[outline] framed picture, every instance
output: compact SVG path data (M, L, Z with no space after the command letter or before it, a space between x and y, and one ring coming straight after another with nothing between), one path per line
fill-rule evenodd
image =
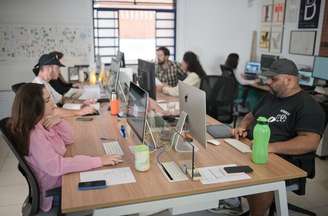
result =
M264 23L271 23L272 21L272 9L273 7L272 2L270 3L268 3L262 6L261 17L261 22Z
M71 82L78 82L79 80L79 68L77 67L68 67L68 81Z
M314 54L315 45L316 35L316 31L291 31L290 35L289 52L290 54L303 55L313 56Z
M273 10L273 15L272 24L278 24L282 25L284 23L285 9L285 0L276 0L274 1Z
M282 47L283 31L283 27L281 26L279 27L272 27L272 30L270 40L270 52L275 53L281 53Z
M318 26L320 12L321 0L310 0L312 1L306 0L301 0L300 8L299 13L299 19L298 28L301 29L309 29L317 28Z

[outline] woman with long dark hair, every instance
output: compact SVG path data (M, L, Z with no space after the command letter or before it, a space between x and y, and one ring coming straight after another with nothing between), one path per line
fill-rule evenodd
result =
M72 157L64 157L66 150L66 145L73 144L73 132L69 124L65 121L54 115L53 111L55 107L46 88L42 84L28 83L18 89L12 108L12 112L8 127L10 128L19 152L25 159L32 169L36 177L40 187L41 197L41 203L40 207L42 211L48 212L52 207L53 198L45 196L47 190L61 186L61 178L64 174L83 171L107 165L114 165L122 161L119 155L115 155L98 157L94 157L83 155L79 155Z
M183 71L183 72L187 74L187 77L182 81L186 84L199 88L201 79L202 77L206 76L206 74L196 54L190 51L189 51L184 54L183 59L181 63L181 67ZM178 96L178 86L174 87L170 87L166 85L165 84L162 88L162 92L169 95L174 96Z

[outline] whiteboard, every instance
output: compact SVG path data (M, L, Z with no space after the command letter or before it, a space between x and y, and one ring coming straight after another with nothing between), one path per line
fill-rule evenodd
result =
M290 36L290 41L289 52L290 54L307 55L313 56L314 54L315 43L316 35L316 31L291 31Z

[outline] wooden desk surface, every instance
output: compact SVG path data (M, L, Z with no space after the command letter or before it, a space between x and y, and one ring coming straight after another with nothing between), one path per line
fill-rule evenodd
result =
M119 130L120 124L126 124L124 119L119 121L116 117L111 116L108 112L104 111L100 116L96 116L92 122L85 122L77 121L73 118L68 119L75 131L74 140L74 144L68 149L67 156L71 156L82 154L97 156L105 154L101 143L100 137L118 139L125 154L123 157L124 162L117 166L104 168L130 167L136 179L136 183L111 186L106 189L98 190L82 191L78 191L79 173L75 173L64 175L62 179L62 211L66 213L90 209L118 206L121 205L177 197L181 196L234 188L272 182L301 177L305 177L306 173L298 168L282 159L276 155L270 153L269 162L265 165L256 165L251 162L251 153L244 154L224 143L218 146L208 145L206 151L202 146L198 145L200 149L196 154L196 158L199 167L205 166L231 164L248 165L254 170L251 174L251 179L216 184L204 185L197 181L186 181L173 183L169 183L158 167L156 159L156 153L151 153L151 168L146 172L137 172L134 168L134 158L128 147L131 145L140 144L135 135L131 134L127 139L120 138ZM216 123L214 119L209 118L208 123Z

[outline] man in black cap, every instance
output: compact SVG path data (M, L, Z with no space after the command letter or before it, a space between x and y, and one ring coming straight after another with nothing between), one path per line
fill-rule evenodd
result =
M60 68L61 66L54 65L53 68L52 78L49 82L49 83L59 94L63 95L73 88L79 88L82 86L78 83L74 83L76 84L66 82L61 73ZM63 66L62 59L64 55L64 54L58 51L54 51L49 53L50 56L56 56L56 57Z
M52 74L54 70L54 67L61 67L65 65L61 64L57 56L55 55L43 54L40 58L37 64L34 66L33 71L34 72L36 76L34 80L31 82L35 83L44 84L51 97L51 99L54 104L58 104L62 103L62 95L57 92L50 86L49 82L52 78ZM54 111L54 114L62 117L72 116L76 116L94 113L95 111L92 107L88 106L84 106L82 109L78 110L70 110L62 108L56 107Z
M267 84L271 90L270 94L265 95L253 111L247 114L240 123L238 128L234 128L233 132L236 138L247 137L252 140L253 138L253 130L256 124L256 120L259 116L263 116L271 120L269 124L271 130L271 134L269 144L269 152L278 154L285 159L290 161L291 155L300 155L309 154L314 158L314 153L319 143L324 130L325 119L325 115L319 104L308 94L301 89L298 83L298 70L295 64L291 60L285 59L279 59L272 64L269 71L263 74L268 77ZM247 198L250 208L250 212L252 216L264 215L270 206L273 200L273 192L267 192L248 196Z

